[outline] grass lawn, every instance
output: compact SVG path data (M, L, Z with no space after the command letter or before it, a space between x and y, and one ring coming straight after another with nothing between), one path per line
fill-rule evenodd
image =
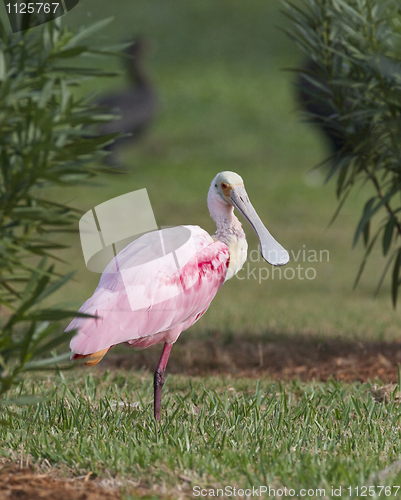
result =
M203 339L218 331L235 339L304 336L315 340L340 338L351 342L399 339L399 312L392 310L388 280L376 300L372 297L385 262L374 253L357 289L351 290L364 249L351 249L353 235L368 189L353 193L332 227L326 228L336 207L333 184L323 185L324 172L310 170L324 158L328 149L317 131L300 122L292 84L293 74L282 69L300 64L302 57L278 27L287 25L278 0L163 1L159 0L81 0L65 21L74 27L113 15L115 19L109 30L98 35L102 42L126 40L139 33L150 40L151 50L145 61L160 98L160 115L143 142L120 151L127 169L126 174L103 174L92 183L70 190L55 189L44 195L68 201L85 211L102 202L131 191L147 188L158 225L198 224L213 234L215 229L207 211L206 196L211 180L222 170L234 170L242 176L252 202L267 227L292 256L287 273L272 275L272 267L257 259L257 239L247 222L243 222L252 254L240 275L226 283L201 321L182 335ZM230 485L239 488L262 485L292 488L325 488L329 499L331 486L396 485L401 478L394 473L375 479L377 473L400 458L400 407L393 394L386 403L373 400L371 384L278 382L221 376L196 377L168 376L165 386L162 423L156 426L150 413L152 378L147 372L82 370L49 377L45 384L29 377L23 389L49 398L43 403L2 413L8 424L0 427L3 454L28 457L40 467L44 460L68 474L115 475L130 479L156 497L187 495L195 485L211 487ZM68 261L68 270L77 269L76 278L53 300L78 307L92 294L100 276L85 269L78 235L69 236L72 247L61 256ZM86 92L99 92L126 85L124 78L87 84Z
M371 384L311 383L304 384L297 381L273 384L269 379L256 380L221 376L189 379L181 376L168 376L165 388L162 419L158 426L152 416L151 376L143 372L135 373L94 370L91 374L80 370L61 377L49 377L46 383L27 382L24 389L49 398L46 402L19 409L11 408L2 416L9 424L0 428L1 440L7 442L16 460L32 460L41 471L47 462L57 466L60 475L98 475L132 481L125 490L126 498L136 498L135 489L155 494L155 498L189 496L195 486L208 489L227 486L243 489L263 486L299 490L322 488L327 492L325 498L332 498L331 487L342 488L342 498L347 498L350 486L355 498L355 487L370 486L393 486L390 496L394 497L401 479L397 472L387 473L384 467L399 457L401 409L393 394L389 393L387 402L376 402ZM305 498L324 497L316 493Z

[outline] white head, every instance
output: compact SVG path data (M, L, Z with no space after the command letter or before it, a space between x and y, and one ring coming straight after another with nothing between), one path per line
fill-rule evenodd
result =
M212 218L216 221L228 213L233 213L233 205L230 201L230 192L233 186L243 186L244 184L242 179L237 173L226 171L218 174L214 179L211 184L208 195L208 207Z
M246 192L242 178L235 172L225 171L218 174L212 182L208 195L208 205L211 216L216 221L220 216L228 213L232 213L234 207L247 219L259 238L261 255L268 263L278 266L288 263L289 259L288 253L272 236L263 224L252 205Z

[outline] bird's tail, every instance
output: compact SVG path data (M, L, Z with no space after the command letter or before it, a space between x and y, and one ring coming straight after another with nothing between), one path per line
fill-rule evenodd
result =
M84 364L87 366L93 366L100 362L105 355L113 346L107 348L88 355L83 355L74 353L71 358L73 360L86 358L87 359Z

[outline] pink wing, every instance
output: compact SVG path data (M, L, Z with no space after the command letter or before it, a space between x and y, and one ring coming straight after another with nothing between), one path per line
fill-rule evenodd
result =
M206 311L215 295L224 282L229 262L229 249L223 242L214 242L210 235L197 226L183 226L191 231L191 239L176 252L152 260L155 254L153 247L147 243L154 241L146 235L131 243L118 254L106 268L92 297L78 311L100 317L99 319L87 318L75 318L65 331L75 329L79 330L72 340L70 346L73 352L84 355L91 354L119 343L127 342L141 349L163 341L175 342L181 332L197 321Z

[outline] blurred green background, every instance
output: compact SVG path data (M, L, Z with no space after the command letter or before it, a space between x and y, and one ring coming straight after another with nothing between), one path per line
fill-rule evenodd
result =
M337 205L333 182L323 185L325 170L311 171L328 153L328 148L319 132L301 121L294 94L294 74L284 69L300 65L303 56L281 30L288 25L278 0L228 0L193 2L185 0L120 0L113 2L102 0L81 0L78 6L62 19L64 23L75 28L113 15L114 22L97 37L102 43L126 41L139 34L148 40L150 49L144 61L160 99L160 113L152 128L139 144L126 147L121 151L127 174L104 174L74 191L56 190L47 195L68 201L85 211L109 199L137 189L147 188L158 225L198 224L213 235L215 227L208 214L206 198L211 179L222 170L236 171L243 177L250 199L267 227L283 246L300 258L287 265L296 271L294 279L271 279L272 266L261 262L249 262L250 268L269 268L270 278L261 283L245 270L224 285L214 300L206 316L184 335L194 336L209 335L216 330L237 336L258 335L266 339L278 335L302 334L318 338L344 336L351 339L396 339L398 335L398 313L392 310L388 282L384 283L379 297L375 300L373 294L384 264L379 255L374 254L356 291L352 287L363 252L362 245L352 251L352 237L367 193L362 189L351 197L332 227L326 228ZM78 269L75 281L69 284L57 300L79 307L94 291L100 276L87 270L84 263L78 235L72 235L73 249L62 255L69 263L68 269ZM88 83L85 92L101 93L126 87L127 80L123 73L120 78ZM302 257L305 248L307 257L313 255L309 251L328 250L322 262L309 262ZM257 239L249 225L244 221L250 250L257 249ZM308 276L316 275L315 279L305 279L305 269L313 267ZM110 61L110 69L122 68L118 61ZM300 280L296 269L299 264L303 269Z

